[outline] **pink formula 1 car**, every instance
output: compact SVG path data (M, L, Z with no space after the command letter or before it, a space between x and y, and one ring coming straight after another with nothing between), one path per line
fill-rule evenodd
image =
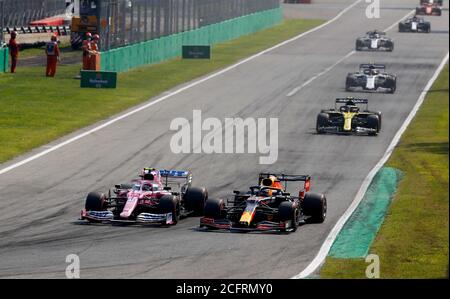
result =
M180 218L192 215L202 215L208 195L206 188L197 188L191 186L192 178L192 173L188 171L168 170L158 170L154 168L144 168L139 178L127 184L120 184L116 185L112 193L109 190L108 196L102 193L94 192L89 193L86 199L85 207L81 212L81 219L93 223L109 222L127 224L153 224L176 225Z
M421 6L416 8L416 15L422 15L437 16L441 16L442 14L442 9L438 4L434 3L426 3Z

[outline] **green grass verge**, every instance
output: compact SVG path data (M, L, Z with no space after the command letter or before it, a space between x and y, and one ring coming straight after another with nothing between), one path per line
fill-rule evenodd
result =
M79 73L80 65L59 66L56 78L45 78L43 67L19 67L16 74L0 74L0 100L2 108L0 114L0 163L71 132L105 118L144 101L180 84L225 67L260 51L308 30L323 23L323 20L286 20L281 24L269 29L231 41L217 45L213 47L213 59L207 61L203 60L186 60L176 59L155 65L142 67L129 72L120 74L118 80L118 88L114 90L79 89L80 81L72 79Z
M21 59L26 58L28 58L40 56L44 56L45 54L45 46L41 46L43 47L25 49L20 51L19 56ZM70 43L61 43L59 46L61 50L69 50L70 46ZM72 53L71 51L70 54Z
M405 175L377 237L370 249L370 253L380 256L380 278L448 278L449 254L449 103L449 69L447 65L440 75L415 118L403 136L387 165L402 170ZM368 265L361 259L340 259L328 258L319 275L323 278L365 278L365 270Z

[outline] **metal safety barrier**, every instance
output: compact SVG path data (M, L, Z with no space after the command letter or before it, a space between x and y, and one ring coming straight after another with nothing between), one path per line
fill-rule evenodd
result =
M3 33L8 34L9 34L14 31L20 34L25 34L46 33L57 33L61 36L70 35L70 26L47 26L41 25L43 26L32 26L10 27L6 27L3 29Z
M219 23L247 15L280 7L280 0L135 0L131 1L125 0L102 0L100 7L100 19L105 20L100 32L102 49L111 49L134 44L196 29L206 26Z
M5 26L19 26L26 25L35 20L42 19L64 13L65 12L66 4L64 0L0 0L0 27Z

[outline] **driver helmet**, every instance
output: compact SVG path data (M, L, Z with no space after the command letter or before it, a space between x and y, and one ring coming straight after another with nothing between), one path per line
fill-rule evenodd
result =
M340 108L340 112L348 112L349 109L347 105L342 106Z

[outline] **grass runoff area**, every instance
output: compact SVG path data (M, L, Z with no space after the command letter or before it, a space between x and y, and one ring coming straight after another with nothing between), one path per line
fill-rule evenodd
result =
M380 278L448 278L449 256L449 122L449 69L447 65L438 78L415 118L406 131L386 166L397 168L404 172L404 176L387 214L384 222L375 240L370 249L369 254L377 254L380 259ZM320 274L320 278L365 278L365 269L369 264L362 259L340 259L328 258Z
M46 78L44 67L20 67L20 59L16 74L0 74L0 141L0 164L16 156L76 130L101 120L156 96L169 89L183 83L220 69L306 31L323 23L323 20L297 20L286 20L279 25L235 40L219 44L212 48L212 59L207 61L203 60L184 60L180 58L154 65L143 67L118 75L118 89L81 89L79 80L73 79L79 72L81 64L77 65L59 65L55 78Z
M22 50L20 50L19 57L19 59L24 58L29 58L39 56L43 56L47 55L45 53L46 45L42 45L42 46L34 48L29 48ZM61 43L60 42L59 47L61 51L69 50L71 46L70 43Z

